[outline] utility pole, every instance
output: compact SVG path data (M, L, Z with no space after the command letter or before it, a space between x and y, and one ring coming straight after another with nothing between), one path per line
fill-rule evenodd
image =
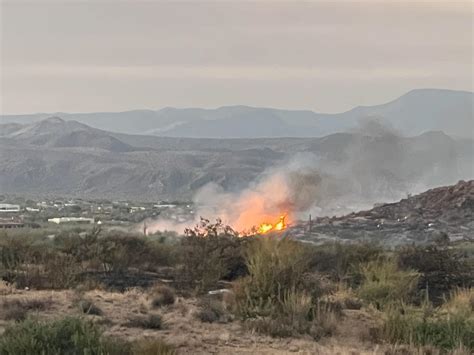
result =
M310 234L312 231L312 218L310 213L309 218L309 226L308 230Z

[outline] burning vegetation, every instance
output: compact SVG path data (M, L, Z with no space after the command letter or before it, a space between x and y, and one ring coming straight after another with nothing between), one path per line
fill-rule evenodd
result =
M217 218L215 223L213 223L208 219L201 217L199 222L192 228L185 228L184 233L187 236L196 236L203 237L224 235L228 235L238 237L246 237L256 235L261 235L273 232L279 232L283 231L288 227L285 215L281 215L274 223L263 222L248 229L237 231L231 226L224 223L221 218Z

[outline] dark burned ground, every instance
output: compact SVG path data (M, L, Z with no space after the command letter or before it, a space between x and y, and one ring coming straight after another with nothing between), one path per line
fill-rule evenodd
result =
M411 243L425 243L448 238L452 241L467 240L474 240L474 180L466 181L461 181L454 185L429 190L421 194L412 196L395 203L380 205L370 210L354 213L341 217L332 217L316 218L310 227L308 222L302 222L292 227L290 233L298 239L304 241L318 243L334 240L345 242L361 240L377 241L386 245L397 245Z

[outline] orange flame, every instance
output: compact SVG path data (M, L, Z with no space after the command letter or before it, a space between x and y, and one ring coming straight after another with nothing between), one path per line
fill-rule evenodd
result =
M257 233L259 234L263 234L267 233L271 231L280 231L286 229L287 226L285 222L285 216L283 215L279 217L279 221L273 224L271 223L262 223L257 229Z

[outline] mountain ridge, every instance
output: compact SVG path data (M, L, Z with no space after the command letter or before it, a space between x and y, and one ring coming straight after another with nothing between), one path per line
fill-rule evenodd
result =
M229 191L243 189L270 170L283 169L292 164L302 164L302 168L320 171L328 180L320 198L322 203L332 197L354 194L371 201L383 194L389 200L417 186L434 186L472 177L472 156L473 140L456 140L442 132L430 132L414 137L402 137L390 132L382 131L370 136L370 131L337 133L320 138L272 138L214 139L176 138L119 134L96 129L77 122L52 118L27 125L4 125L0 125L0 185L2 192L35 196L72 196L107 197L148 200L173 199L188 199L208 183L214 183Z
M321 137L329 134L359 129L361 120L374 119L404 135L411 136L419 135L425 131L440 130L452 136L472 138L474 96L473 92L439 89L414 89L386 103L369 106L358 106L342 113L319 113L308 110L294 110L257 107L242 105L222 106L214 109L194 108L176 108L168 107L158 110L136 110L116 112L70 113L19 115L0 115L0 123L25 123L34 122L56 114L67 120L75 120L92 127L117 133L144 134L171 137L206 138L245 138L282 137Z

